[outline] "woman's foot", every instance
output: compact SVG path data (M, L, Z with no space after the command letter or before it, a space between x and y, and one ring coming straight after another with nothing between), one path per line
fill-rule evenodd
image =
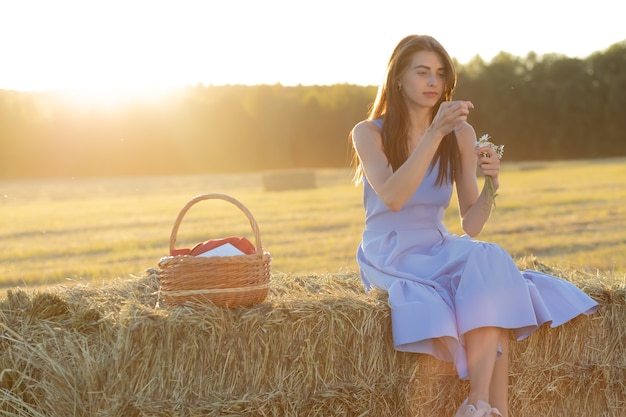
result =
M486 415L483 413L479 413L477 407L473 406L475 405L468 404L468 398L467 400L466 398L457 411L454 417L482 417Z
M489 417L502 416L498 409L492 407L487 403L483 401L479 400L476 406L469 404L467 398L459 408L456 413L454 417Z

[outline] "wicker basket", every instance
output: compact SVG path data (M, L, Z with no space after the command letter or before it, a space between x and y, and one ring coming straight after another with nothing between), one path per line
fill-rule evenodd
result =
M256 254L246 255L206 257L185 255L169 256L161 258L159 265L160 290L165 302L171 305L175 305L187 302L205 303L209 302L224 308L249 307L264 301L268 295L271 277L271 255L263 250L258 225L249 210L237 200L225 194L207 194L194 197L181 210L174 224L170 238L170 255L175 248L178 230L183 217L192 206L201 200L220 199L230 202L239 208L249 219L255 238Z

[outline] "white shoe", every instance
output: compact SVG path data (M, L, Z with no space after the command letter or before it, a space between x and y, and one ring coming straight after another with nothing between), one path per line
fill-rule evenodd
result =
M468 404L468 398L467 400L466 398L457 411L454 417L483 417L485 416L484 412L479 414L478 410L474 405Z
M466 398L457 411L454 417L485 417L502 416L502 415L497 408L493 408L487 403L483 401L479 400L476 406L469 404Z

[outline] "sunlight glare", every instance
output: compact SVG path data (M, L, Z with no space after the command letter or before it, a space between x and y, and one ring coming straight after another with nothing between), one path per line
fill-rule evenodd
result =
M78 109L86 109L95 108L112 111L131 104L143 104L156 105L159 103L165 102L172 92L172 89L164 88L84 88L80 89L74 88L73 89L57 90L55 92L62 101L71 108Z
M130 88L173 88L191 85L262 84L304 85L346 83L365 85L378 84L391 50L402 37L412 33L429 34L438 39L458 62L466 63L477 55L488 61L502 51L524 57L530 50L540 54L555 52L579 57L605 48L625 38L619 13L607 13L596 7L602 18L591 19L588 8L567 6L567 12L573 14L558 29L559 36L553 36L554 18L565 10L562 3L529 0L515 9L515 20L511 20L511 8L501 1L487 0L471 3L460 0L451 0L448 6L454 11L444 25L435 18L418 19L424 5L419 3L407 4L394 0L384 8L394 10L393 19L383 18L375 11L381 4L372 0L319 0L313 3L285 2L281 0L222 2L195 0L168 1L160 0L109 0L100 2L77 0L21 0L0 2L0 38L11 40L0 44L0 56L4 60L0 77L0 89L39 91L54 89L78 89L94 96L103 96L102 91ZM345 30L348 22L359 22L353 29ZM588 25L596 22L602 25L600 31Z

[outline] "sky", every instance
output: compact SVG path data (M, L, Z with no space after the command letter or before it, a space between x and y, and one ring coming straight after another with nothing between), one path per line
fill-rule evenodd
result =
M501 51L521 57L532 51L540 55L551 53L583 58L626 39L626 26L614 0L527 0L523 1L467 0L378 0L97 0L0 0L0 89L26 91L75 89L89 91L138 88L165 88L199 84L210 85L237 84L327 85L341 83L376 85L380 83L390 53L401 38L409 34L428 34L438 39L453 57L463 64L478 56L488 62Z

